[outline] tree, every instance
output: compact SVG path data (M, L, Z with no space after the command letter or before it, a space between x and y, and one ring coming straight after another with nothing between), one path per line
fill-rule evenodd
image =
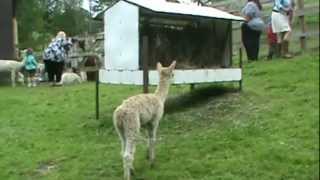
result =
M90 2L91 6L91 10L94 12L99 12L103 10L104 8L105 7L109 5L114 1L112 0L87 0Z
M88 31L89 18L89 13L81 8L82 0L18 0L17 5L17 17L18 23L20 48L32 47L36 49L40 48L49 42L54 37L57 32L61 30L65 31L68 35L72 36L84 33Z

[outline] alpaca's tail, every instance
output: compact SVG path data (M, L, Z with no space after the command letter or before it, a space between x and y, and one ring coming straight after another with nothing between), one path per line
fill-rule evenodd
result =
M120 138L123 143L125 142L124 131L124 130L121 118L120 119L119 114L117 110L116 109L113 115L113 120L114 126Z

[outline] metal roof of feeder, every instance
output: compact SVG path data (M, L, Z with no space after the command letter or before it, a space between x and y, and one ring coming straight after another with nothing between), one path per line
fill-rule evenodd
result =
M152 11L158 13L163 13L181 15L197 16L209 18L213 18L230 20L237 21L244 21L244 18L240 17L241 16L236 16L229 13L215 8L209 7L200 6L176 3L172 2L161 1L153 0L120 0L118 1L123 1ZM117 3L113 3L113 5L109 6L106 10L106 11L112 7L112 6Z

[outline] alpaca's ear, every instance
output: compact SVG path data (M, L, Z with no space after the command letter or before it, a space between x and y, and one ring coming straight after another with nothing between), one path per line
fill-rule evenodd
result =
M169 67L169 68L173 70L174 68L175 70L176 62L177 61L173 61Z
M157 64L157 70L160 70L162 67L162 65L159 61Z

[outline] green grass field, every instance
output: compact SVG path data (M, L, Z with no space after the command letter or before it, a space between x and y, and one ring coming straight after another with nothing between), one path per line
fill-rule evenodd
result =
M242 92L237 92L237 84L205 85L197 86L191 93L188 86L173 86L166 107L166 113L160 124L156 152L157 156L156 167L150 170L146 158L146 146L142 138L138 147L135 162L136 174L135 179L140 180L315 180L319 178L319 52L285 60L281 59L245 64L244 73L244 88ZM113 110L124 98L141 92L141 87L101 85L101 121L94 120L94 83L86 83L78 86L66 87L49 87L44 85L36 88L17 87L17 88L0 86L0 179L9 180L47 179L64 180L96 180L100 179L115 180L122 180L122 161L120 155L120 144L111 119Z

